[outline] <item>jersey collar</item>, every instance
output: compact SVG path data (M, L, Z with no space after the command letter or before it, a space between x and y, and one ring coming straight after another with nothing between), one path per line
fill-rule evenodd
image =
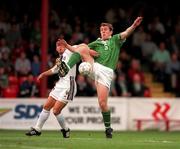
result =
M104 40L103 39L99 37L98 40L102 41L106 41L110 39L112 37L111 35L108 39Z

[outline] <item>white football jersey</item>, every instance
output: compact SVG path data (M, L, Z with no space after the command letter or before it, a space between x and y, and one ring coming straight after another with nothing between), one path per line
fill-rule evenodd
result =
M72 77L75 81L76 73L76 65L74 65L69 71L67 75L64 77L59 77L59 79L57 83L56 81L56 86L54 87L61 87L61 89L63 85L65 87L69 86L68 80L69 82ZM72 52L67 49L66 49L63 54L62 57L62 62L63 60L66 64L67 63L73 53L74 52ZM56 64L52 69L51 67L51 71L54 73L58 73L58 69Z

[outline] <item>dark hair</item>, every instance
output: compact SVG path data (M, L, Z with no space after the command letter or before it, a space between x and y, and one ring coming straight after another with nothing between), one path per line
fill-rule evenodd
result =
M113 32L113 28L112 24L108 23L101 23L100 27L103 26L108 26L111 32L112 30Z

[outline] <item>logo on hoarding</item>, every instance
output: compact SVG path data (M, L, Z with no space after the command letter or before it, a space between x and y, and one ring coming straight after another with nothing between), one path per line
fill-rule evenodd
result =
M155 108L153 112L152 111L152 115L155 121L156 120L168 120L169 119L167 115L169 110L170 110L170 105L167 103L161 103L163 104L159 103L156 103L154 104Z
M15 113L14 118L17 119L33 119L38 117L40 112L42 111L43 106L41 105L28 105L20 104L16 106L15 109Z
M11 111L13 109L7 108L4 108L0 109L0 117Z

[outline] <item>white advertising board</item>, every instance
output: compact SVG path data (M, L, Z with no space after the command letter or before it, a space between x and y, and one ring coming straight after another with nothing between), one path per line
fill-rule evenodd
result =
M29 129L29 127L34 126L38 117L38 116L42 109L42 106L46 99L29 99L23 98L25 99L4 99L0 100L0 129ZM76 97L73 102L69 103L63 110L62 113L64 115L67 126L71 128L73 130L104 130L104 124L103 124L101 112L99 108L97 98L80 98ZM127 128L127 100L118 98L110 98L109 100L109 104L111 111L111 118L112 126L114 130L126 130ZM51 130L60 129L59 125L56 120L55 116L51 113L49 119L48 119L43 128L44 129Z
M129 114L128 119L129 117L128 124L128 128L131 130L142 130L149 129L168 130L166 131L175 130L180 130L180 100L176 99L151 99L142 99L136 98L138 99L133 99L129 100L129 104L128 108Z

